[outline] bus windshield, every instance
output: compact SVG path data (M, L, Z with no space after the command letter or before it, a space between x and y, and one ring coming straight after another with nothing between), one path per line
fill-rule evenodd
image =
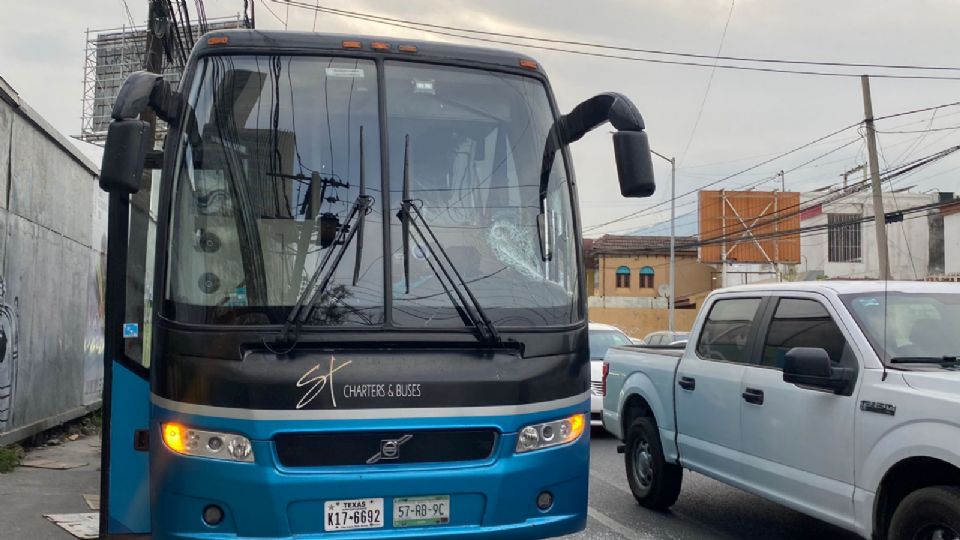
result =
M355 58L268 55L206 57L198 63L188 92L188 108L177 153L167 270L165 314L176 321L200 324L281 324L327 253L341 248L335 241L338 232L359 225L347 219L362 190L374 200L360 234L348 244L327 288L317 298L304 326L380 326L389 321L398 326L456 328L465 325L446 285L438 278L438 257L416 236L410 236L410 282L405 281L400 212L404 173L409 177L411 200L494 324L509 327L565 325L581 321L571 190L563 158L556 159L551 171L544 205L551 256L543 257L538 221L543 147L554 118L546 88L538 79L484 70L387 61L381 74L375 61ZM404 167L405 142L409 140L409 156ZM388 294L393 310L384 311Z

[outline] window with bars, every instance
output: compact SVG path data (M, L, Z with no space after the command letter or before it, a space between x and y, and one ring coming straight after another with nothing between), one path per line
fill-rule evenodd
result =
M861 262L862 258L861 225L861 216L857 214L828 214L828 262Z

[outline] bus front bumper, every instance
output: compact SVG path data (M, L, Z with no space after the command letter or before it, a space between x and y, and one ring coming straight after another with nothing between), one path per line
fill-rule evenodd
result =
M255 463L240 463L182 456L171 453L160 441L151 445L152 528L154 540L179 539L290 538L304 539L323 538L363 539L382 538L492 538L529 539L559 536L585 528L589 462L589 428L579 439L568 445L515 455L517 432L503 431L493 456L482 462L393 466L288 469L280 465L270 439L253 439ZM326 501L383 498L383 526L379 528L326 532L324 526ZM450 496L450 523L439 525L393 528L393 505L395 497ZM211 505L219 506L225 515L221 524L210 526L202 518L204 509ZM547 511L537 508L537 496L546 491L553 495L553 504ZM459 425L492 425L488 419L459 419ZM209 421L177 417L186 424L201 421L203 430L217 427ZM586 412L586 404L569 411L554 411L554 419L573 412ZM530 419L511 418L503 427L513 429ZM395 421L383 425L403 429ZM413 420L408 427L415 428L421 422Z

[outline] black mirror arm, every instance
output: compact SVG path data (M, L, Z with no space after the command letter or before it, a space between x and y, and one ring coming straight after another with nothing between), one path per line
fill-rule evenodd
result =
M561 147L577 141L587 133L607 121L619 131L634 131L639 132L645 130L645 124L639 111L631 101L621 94L612 92L607 92L595 96L579 104L567 114L556 121L549 131L545 145L539 188L541 213L543 212L547 193L549 176L557 152Z
M137 118L148 106L154 110L159 118L172 125L177 125L183 101L181 94L171 88L168 82L163 79L162 75L145 71L139 71L131 74L124 82L117 96L111 116L114 120L128 120Z

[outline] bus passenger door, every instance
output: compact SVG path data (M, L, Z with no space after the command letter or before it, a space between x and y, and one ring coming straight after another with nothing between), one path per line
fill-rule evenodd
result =
M152 297L158 189L150 189L159 185L159 171L149 171L144 176L140 191L130 196L114 193L109 194L106 286L103 444L101 470L100 539L112 539L150 533L149 448L150 392L149 379Z

